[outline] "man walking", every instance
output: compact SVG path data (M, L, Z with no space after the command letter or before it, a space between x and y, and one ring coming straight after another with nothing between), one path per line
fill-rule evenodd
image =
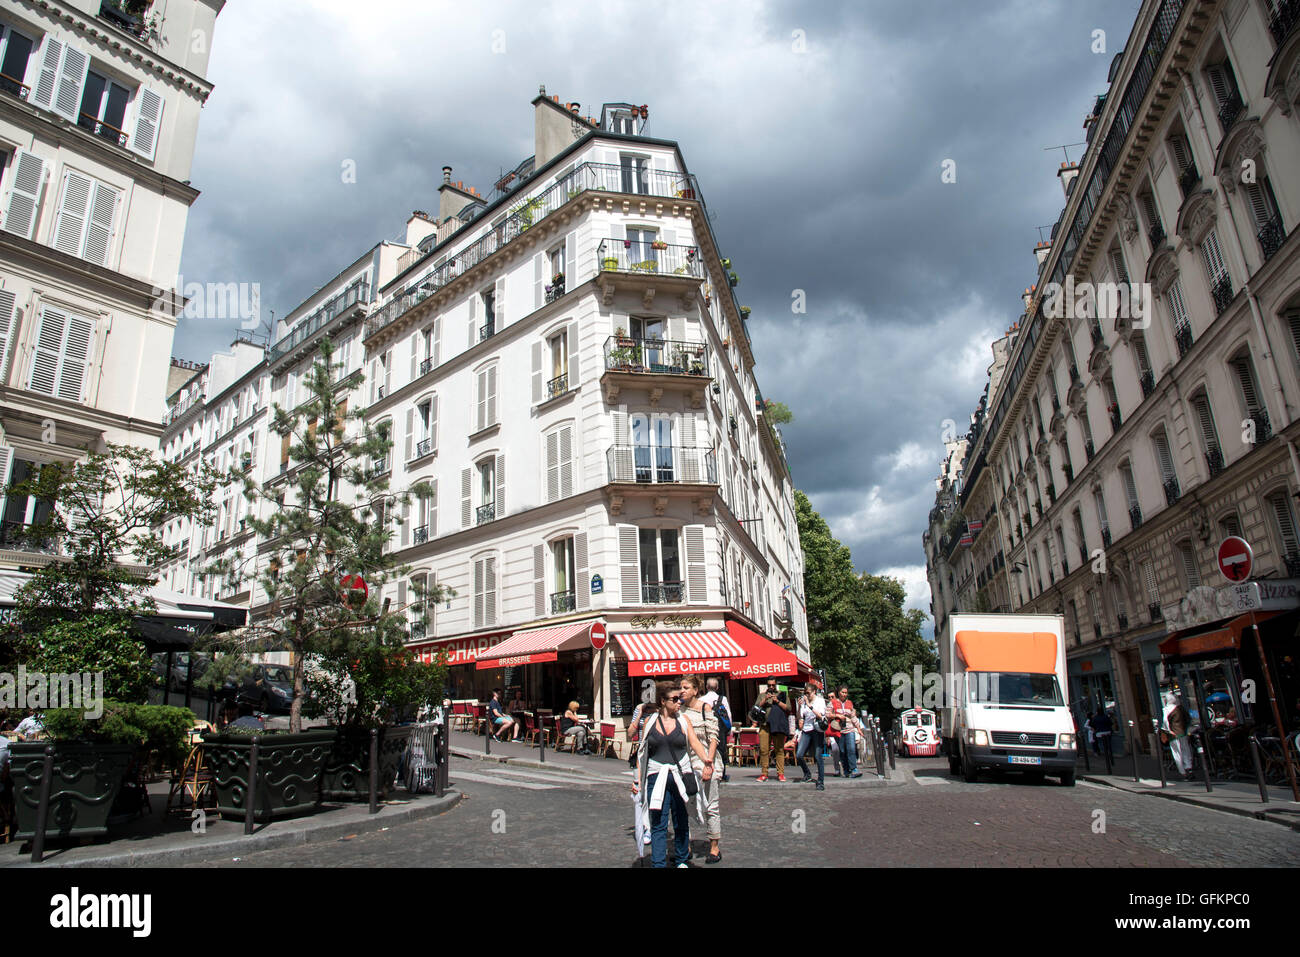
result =
M838 696L831 699L829 707L832 719L827 732L828 736L838 738L839 754L844 776L859 779L862 775L856 765L857 751L855 710L853 703L849 698L847 686L841 686L838 691Z
M760 724L760 773L757 781L764 782L768 780L767 772L770 749L774 749L778 781L783 782L787 781L784 774L785 758L784 748L789 724L791 708L784 692L778 692L775 679L769 679L766 690L761 692L755 708L764 712L764 719Z
M719 744L718 753L722 766L721 781L729 782L729 775L727 771L727 745L733 724L729 701L726 696L719 693L719 678L710 676L706 681L707 692L700 699L711 708L719 726Z

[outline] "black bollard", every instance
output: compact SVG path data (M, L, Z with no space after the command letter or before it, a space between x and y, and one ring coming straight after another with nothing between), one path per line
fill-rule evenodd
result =
M538 735L539 749L539 761L544 764L545 760L545 755L547 732L544 725L540 727Z
M378 791L379 787L378 756L378 730L372 728L370 734L369 761L369 814L375 814L378 810Z
M259 742L258 736L254 736L251 742L248 773L248 778L245 799L246 804L245 811L244 833L249 836L254 830L255 807L257 795L257 785Z
M1213 788L1210 779L1205 746L1204 731L1196 733L1196 751L1204 782L1207 792L1212 792Z
M1254 735L1250 733L1249 738L1252 760L1262 803L1269 803L1269 799L1265 777L1263 772L1258 749L1258 743Z
M47 745L44 754L42 775L39 794L35 832L33 837L31 857L32 863L41 863L43 859L43 851L53 773L55 750L52 745Z
M484 746L486 755L490 755L490 743L492 739L492 731L491 714L490 710L485 718L484 731Z
M889 765L891 770L896 769L896 749L892 729L888 734L887 743L886 747L889 758Z
M1158 732L1153 732L1150 737L1151 740L1152 752L1156 757L1160 778L1162 788L1166 788L1167 784L1164 763L1164 755Z
M1079 748L1083 757L1085 765L1085 771L1089 773L1091 772L1090 760L1089 753L1090 749L1086 733Z
M444 775L446 764L444 748L444 739L448 716L445 706L442 710L442 723L437 726L434 737L434 758L435 762L434 789L435 797L442 798L444 791Z
M885 760L883 752L883 745L881 741L878 728L873 727L873 749L875 756L878 776L884 778L884 764Z
M1113 774L1113 763L1112 734L1104 739L1102 748L1106 762L1107 770L1108 775Z
M1136 784L1140 782L1138 759L1137 734L1134 721L1130 720L1128 724L1131 730L1130 731L1129 739L1133 762L1133 779Z

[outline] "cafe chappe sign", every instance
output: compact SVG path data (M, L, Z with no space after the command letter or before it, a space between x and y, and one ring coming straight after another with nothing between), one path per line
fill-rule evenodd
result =
M1201 586L1193 589L1180 601L1162 606L1167 634L1252 611L1281 610L1300 607L1300 578L1273 581L1261 580L1232 584L1219 587Z

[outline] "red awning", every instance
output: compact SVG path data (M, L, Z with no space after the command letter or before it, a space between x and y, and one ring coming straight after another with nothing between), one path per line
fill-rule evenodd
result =
M745 657L746 651L724 631L691 631L687 632L659 632L619 633L614 636L629 659L629 675L634 677L649 676L667 676L694 673L706 674L729 673L733 665L732 659Z
M800 661L793 653L786 650L735 621L728 621L726 626L728 634L742 646L746 653L743 659L735 662L729 672L731 678L764 680L769 677L794 677L811 672L810 666Z
M595 621L586 621L518 632L479 655L476 665L477 670L497 669L502 667L556 661L560 651L574 650L590 646L590 630Z
M1238 616L1218 628L1198 632L1194 629L1187 629L1172 634L1160 642L1159 649L1162 656L1178 659L1202 658L1213 655L1236 656L1240 651L1243 632L1252 625L1252 613L1247 613ZM1254 623L1261 623L1285 612L1275 610L1271 611L1257 611L1253 613Z

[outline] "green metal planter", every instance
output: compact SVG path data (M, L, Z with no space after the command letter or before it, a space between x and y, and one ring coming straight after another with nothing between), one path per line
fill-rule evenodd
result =
M292 734L263 733L257 735L235 734L205 735L204 750L207 764L213 770L218 810L223 817L244 819L248 789L249 766L253 737L258 739L258 780L254 819L260 823L313 810L319 804L321 774L335 738L335 728L323 728Z
M109 816L123 782L123 777L136 750L133 746L83 743L57 743L45 833L48 838L95 837L107 834ZM35 834L46 742L17 742L11 746L11 768L17 824L16 840L31 839Z
M370 733L368 729L339 727L321 777L321 795L323 800L342 801L369 801L369 759ZM380 801L386 799L395 779L400 761L412 732L412 725L382 727L379 731L378 754L378 792Z

